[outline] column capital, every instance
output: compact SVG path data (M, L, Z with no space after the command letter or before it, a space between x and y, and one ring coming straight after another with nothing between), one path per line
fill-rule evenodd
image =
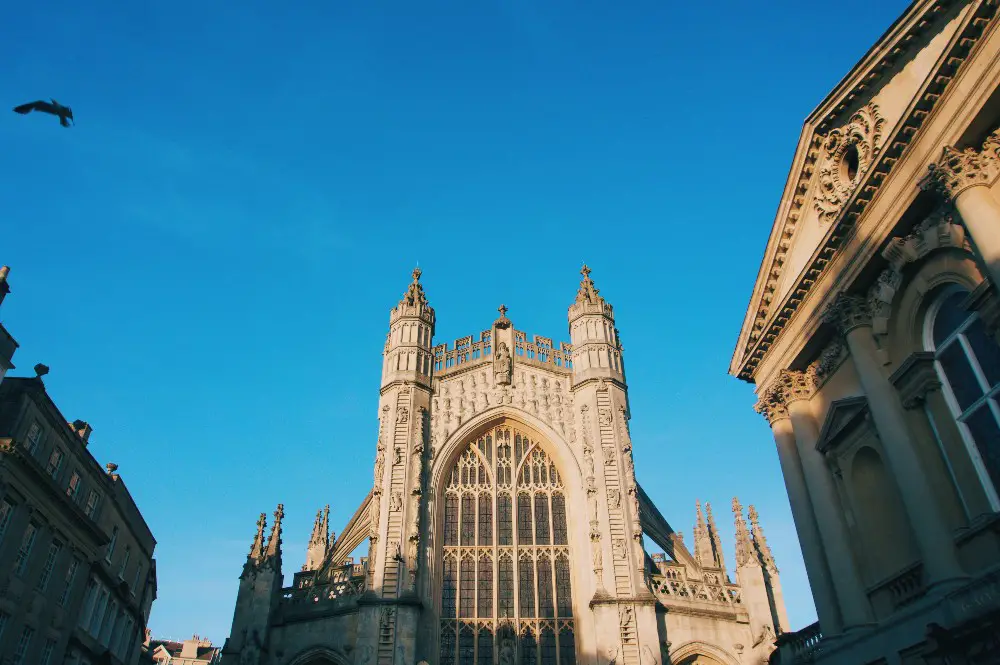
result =
M781 384L787 404L812 398L818 386L818 379L815 366L811 366L804 371L782 370L779 374L777 381Z
M761 393L758 401L754 406L754 410L766 418L772 427L779 421L790 417L787 410L787 402L783 391L779 382L775 381Z
M922 189L936 191L946 198L953 199L957 197L968 188L980 185L990 186L1000 172L1000 129L987 136L980 151L971 147L959 150L951 146L946 146L937 162L929 166L929 173L920 185Z
M840 333L846 336L850 331L858 327L866 326L870 327L872 323L871 309L866 299L860 296L846 294L842 292L836 298L826 309L823 315L824 321L836 327Z

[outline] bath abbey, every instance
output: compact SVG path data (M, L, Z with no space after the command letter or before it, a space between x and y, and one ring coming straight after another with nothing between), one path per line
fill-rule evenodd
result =
M753 508L732 501L736 546L735 559L727 564L711 505L698 506L690 548L636 482L624 361L612 306L598 291L585 265L579 289L568 311L569 344L517 330L502 305L492 326L449 345L434 343L435 316L416 269L401 301L392 309L383 357L371 490L336 539L330 534L328 510L317 514L304 568L285 587L282 565L282 508L279 504L269 528L262 513L240 580L231 633L223 650L223 665L566 665L766 664L777 636L789 630L777 568ZM356 562L349 556L368 540L368 555Z

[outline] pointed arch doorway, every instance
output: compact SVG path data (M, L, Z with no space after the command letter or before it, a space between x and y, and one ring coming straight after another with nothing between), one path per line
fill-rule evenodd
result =
M463 445L443 484L441 613L439 665L576 665L575 626L572 607L571 565L565 491L562 477L536 435L508 419L478 434Z

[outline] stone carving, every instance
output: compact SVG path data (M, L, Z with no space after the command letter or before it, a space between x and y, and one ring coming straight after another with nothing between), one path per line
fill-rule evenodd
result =
M393 464L398 465L402 464L403 460L403 453L404 449L400 446L396 446L394 449L394 457Z
M387 559L393 561L401 561L402 559L400 544L398 540L392 540L388 542L387 551Z
M383 452L378 450L376 457L374 468L374 491L376 495L381 494L382 488L381 490L384 466Z
M870 103L854 113L846 126L830 131L823 141L818 179L818 187L813 201L821 222L832 222L863 179L873 163L880 149L884 122L876 105Z
M395 608L391 606L386 606L381 609L379 623L381 641L386 641L391 639L391 634L393 623L395 616Z
M598 417L600 426L607 426L611 425L612 419L612 415L611 408L603 407L599 409L599 415Z
M615 488L608 488L607 491L607 496L608 504L610 509L619 509L621 501L621 493L619 489Z
M390 512L399 512L402 508L402 498L401 493L397 491L392 491L390 498L390 504L389 508Z
M867 301L863 298L846 294L842 292L836 298L828 307L823 316L824 321L836 327L845 336L854 329L862 326L871 325L871 314Z
M614 559L619 560L626 560L626 545L624 539L612 539L612 551Z
M818 384L815 368L810 366L804 371L782 370L778 376L778 382L784 392L784 400L786 404L799 400L809 400L815 392Z
M1000 173L1000 130L996 130L984 141L981 151L971 147L961 150L949 146L944 148L938 163L930 165L928 177L922 184L922 188L936 191L948 199L953 199L959 196L964 190L977 185L990 185Z
M516 665L516 648L513 638L508 636L503 638L499 646L498 653L499 657L498 659L499 665Z
M500 342L494 360L494 373L496 385L510 385L511 381L512 367L512 358L505 342Z
M615 461L615 456L614 447L609 445L603 445L602 448L605 464L606 466L610 466L614 465Z
M595 573L599 576L602 569L602 554L599 536L596 540L592 539L592 562Z
M409 419L409 409L405 406L401 406L397 412L396 422L399 424L407 423Z

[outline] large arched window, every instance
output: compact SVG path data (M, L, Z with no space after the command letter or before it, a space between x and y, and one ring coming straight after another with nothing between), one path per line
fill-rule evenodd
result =
M469 443L450 472L444 494L443 547L441 606L440 665L576 665L565 493L561 479L552 461L531 437L510 424L498 425Z
M924 335L927 349L934 352L937 370L943 385L945 397L957 421L960 430L993 505L997 508L997 492L1000 488L1000 346L990 337L978 315L963 308L962 303L968 295L966 291L953 286L941 294L928 311Z

